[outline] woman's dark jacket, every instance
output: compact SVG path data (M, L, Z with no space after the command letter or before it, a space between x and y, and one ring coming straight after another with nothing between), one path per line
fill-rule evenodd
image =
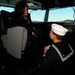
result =
M31 19L30 17L30 14L28 14L28 16L26 17L28 17L28 21L30 21L30 25L27 21L27 20L25 20L22 16L22 15L17 14L15 11L11 13L10 14L10 18L9 29L10 27L21 26L26 28L28 32L28 36L31 36L32 34L32 29L33 31Z

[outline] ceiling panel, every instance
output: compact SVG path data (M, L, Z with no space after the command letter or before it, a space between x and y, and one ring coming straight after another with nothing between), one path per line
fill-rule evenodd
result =
M61 7L74 6L75 4L75 0L23 0L26 1L29 3L34 3L32 4L34 5L29 7L34 7L34 8L38 7L42 7L42 9L47 9L57 7ZM21 0L0 0L0 3L9 4L10 5L14 5L19 1ZM40 4L41 4L41 5L40 6Z
M75 0L33 0L41 3L42 3L42 4L44 7L44 9L47 9L55 7L62 7L73 6L75 1Z

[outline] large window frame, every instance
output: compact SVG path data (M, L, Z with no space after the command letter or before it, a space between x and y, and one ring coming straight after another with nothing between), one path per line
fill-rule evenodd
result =
M38 9L36 10L32 9L28 9L28 11L30 14L32 22L73 22L75 21L75 8L74 10L75 7L66 7L64 8L54 8L46 10ZM14 7L2 6L0 6L0 11L3 10L10 12L14 11ZM70 17L69 17L66 15L70 15ZM64 17L63 19L61 18ZM58 10L59 10L59 11L58 12ZM60 20L61 21L59 21L59 20Z

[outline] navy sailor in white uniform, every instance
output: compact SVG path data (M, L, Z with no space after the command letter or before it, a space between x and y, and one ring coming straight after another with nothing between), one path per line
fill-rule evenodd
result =
M51 30L49 34L50 38L54 43L45 47L44 49L44 53L45 59L44 63L41 67L40 74L38 75L42 74L40 75L68 75L69 70L67 73L68 68L67 70L66 65L67 64L69 63L67 62L71 57L74 53L74 51L71 46L71 45L67 43L67 42L63 40L63 38L68 31L69 30L61 25L53 23L52 25L51 23ZM73 75L72 73L71 75Z

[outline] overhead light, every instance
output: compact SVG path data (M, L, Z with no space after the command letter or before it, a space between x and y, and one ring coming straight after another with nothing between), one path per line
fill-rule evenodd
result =
M27 3L27 5L30 7L35 5L32 3Z

